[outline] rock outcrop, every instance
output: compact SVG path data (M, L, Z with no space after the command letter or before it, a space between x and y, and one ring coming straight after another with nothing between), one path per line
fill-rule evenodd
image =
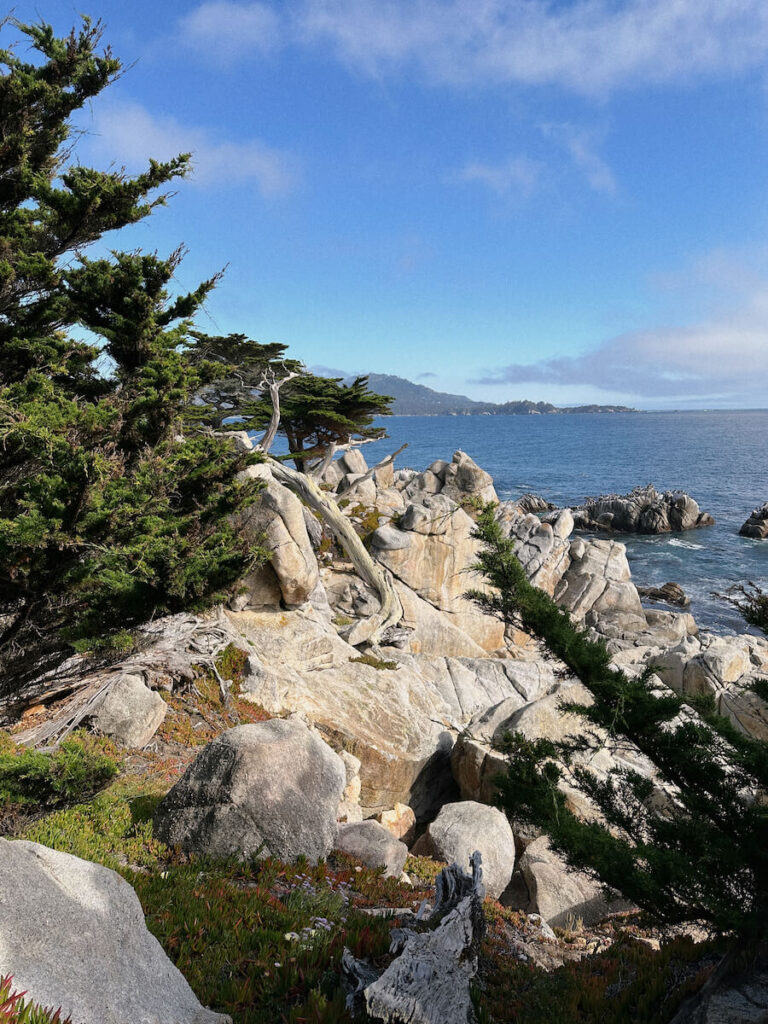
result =
M768 535L768 501L765 504L753 510L750 516L739 530L739 534L743 536L755 539L765 539Z
M15 987L43 1006L62 1007L62 1019L70 1016L78 1024L212 1024L231 1024L230 1018L202 1007L184 978L146 926L140 903L131 886L112 870L31 842L0 839L0 976L12 973Z
M409 654L393 648L382 648L367 662L324 621L309 611L273 612L228 613L231 620L252 651L242 684L242 694L276 716L298 711L307 716L333 745L349 751L360 759L361 805L368 815L392 808L397 801L411 806L419 818L429 817L454 793L448 761L455 736L474 714L509 697L519 706L555 685L554 670L546 663L528 663L507 659L436 657Z
M607 495L587 499L583 505L572 510L576 529L592 532L655 534L687 530L711 525L715 522L709 514L701 511L696 501L683 491L658 492L653 484L635 489L626 495Z
M318 583L318 564L307 530L304 514L304 507L298 497L274 479L268 465L259 463L244 471L247 476L263 481L264 487L258 500L244 515L247 534L254 545L264 544L270 553L270 561L284 604L289 608L299 606L307 602ZM251 578L244 581L245 602L240 601L238 607L264 607L270 576L259 570Z
M586 540L578 538L570 543L570 564L554 593L555 600L576 618L596 627L601 632L606 625L614 632L639 632L646 628L647 622L637 589L631 581L631 575L624 545L610 540Z
M437 495L424 495L420 502L409 504L397 527L388 525L375 530L371 537L371 551L375 558L392 572L394 576L420 597L440 611L450 624L466 633L488 653L504 646L504 626L498 619L477 609L465 596L469 589L486 589L485 579L469 569L477 560L481 544L473 537L474 523L468 514L443 492Z
M236 856L245 858L272 856L291 862L303 855L313 863L329 854L335 840L337 810L346 785L346 769L340 757L316 734L297 718L234 727L209 743L159 805L154 816L155 835L168 845L189 852L219 857Z

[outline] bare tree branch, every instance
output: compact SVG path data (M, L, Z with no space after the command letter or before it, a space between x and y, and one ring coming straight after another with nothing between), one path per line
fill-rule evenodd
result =
M301 375L297 372L291 371L285 377L278 379L274 371L270 368L263 372L259 385L262 391L268 391L272 406L272 412L269 426L255 448L265 454L269 452L276 437L280 423L280 388L289 381Z
M398 624L403 616L403 609L388 570L374 561L350 522L329 494L321 490L315 480L271 458L270 468L275 479L295 493L320 515L352 562L359 576L377 592L380 602L380 608L378 612L357 624L346 639L351 645L356 646L365 642L378 643L387 629Z
M348 494L372 478L377 471L394 462L394 460L404 449L408 447L407 441L399 449L387 456L378 463L372 467L364 474L347 487L341 494Z

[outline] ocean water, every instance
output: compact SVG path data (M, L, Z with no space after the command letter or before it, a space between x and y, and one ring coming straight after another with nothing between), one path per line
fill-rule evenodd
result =
M396 466L421 470L437 458L449 460L456 449L462 449L493 476L499 496L507 500L532 491L558 505L578 505L586 497L610 492L625 493L636 486L653 483L659 490L684 489L717 521L713 527L682 533L647 537L617 536L626 546L635 584L656 585L669 581L679 582L691 599L691 610L701 627L720 633L743 632L746 628L737 612L713 594L747 579L768 587L768 542L738 537L738 530L754 508L768 500L768 411L708 412L597 414L593 415L389 417L381 421L390 437L362 448L370 465L407 441L409 447L396 459Z

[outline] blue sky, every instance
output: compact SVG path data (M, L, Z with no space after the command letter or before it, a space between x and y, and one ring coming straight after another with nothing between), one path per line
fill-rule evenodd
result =
M82 10L105 21L105 39L130 69L81 116L80 161L139 170L147 159L192 149L197 168L166 209L121 235L119 246L168 252L183 242L190 250L177 276L180 289L228 267L199 324L210 332L242 331L259 340L282 342L309 365L400 374L433 387L496 401L527 397L561 404L618 401L644 408L768 406L768 5L765 0L290 0L275 2L107 0L20 0L15 16L68 30Z

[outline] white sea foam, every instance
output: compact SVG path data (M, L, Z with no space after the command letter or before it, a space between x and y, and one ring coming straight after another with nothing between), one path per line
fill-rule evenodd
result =
M672 538L668 542L670 546L681 547L690 550L703 550L704 545L695 543L691 541L684 540L676 538Z

